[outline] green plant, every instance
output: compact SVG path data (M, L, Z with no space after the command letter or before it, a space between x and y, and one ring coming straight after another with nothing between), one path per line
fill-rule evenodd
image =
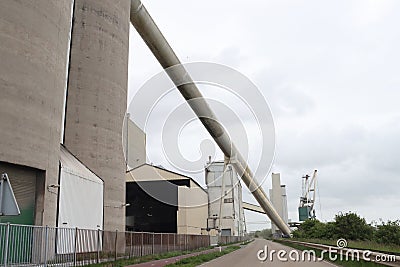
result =
M232 252L240 248L240 246L229 246L220 252L219 251L206 254L203 254L187 258L180 260L175 263L167 265L165 266L170 267L192 267L197 266L205 262L207 262L214 259Z
M389 220L387 223L382 222L382 225L377 225L377 230L375 234L375 240L379 243L400 245L400 220L392 221Z
M294 238L304 238L308 239L312 238L330 240L341 238L344 238L348 240L374 240L374 236L383 242L387 241L396 242L400 239L400 228L398 222L390 222L381 226L378 226L378 231L381 230L379 235L375 227L368 224L365 219L354 213L348 212L350 213L340 214L336 215L334 221L325 223L319 221L315 219L305 220L293 233Z
M324 260L332 262L340 266L349 267L375 267L382 266L382 265L372 262L370 262L362 260L356 261L358 260L340 260L339 256L336 260L330 260L329 255L325 253L324 254L323 256ZM315 251L315 253L316 257L320 258L321 256L321 250L313 248L310 248L306 246L298 244L296 244L282 240L277 240L276 242L283 244L302 251L305 250L311 250Z
M261 238L268 239L272 237L272 230L270 229L265 229L261 230L257 230L254 234L254 237L259 238Z
M344 238L348 240L372 240L374 233L374 227L367 224L365 219L361 217L354 213L348 212L350 213L336 215L335 217L334 228L336 237Z

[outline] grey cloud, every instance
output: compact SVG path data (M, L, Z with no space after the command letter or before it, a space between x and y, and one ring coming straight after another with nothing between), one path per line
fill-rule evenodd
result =
M295 220L298 202L301 191L301 176L317 168L319 172L319 180L323 218L328 221L339 211L356 211L370 220L399 218L394 211L399 207L400 169L400 111L398 103L400 96L400 78L398 74L400 57L399 1L365 1L361 0L323 1L250 1L245 4L241 2L209 1L145 1L146 5L169 41L183 61L199 60L214 61L234 67L251 78L260 89L270 104L275 121L277 138L277 151L273 172L282 172L282 179L288 189L290 217ZM132 95L150 74L162 70L137 35L132 35L130 69L130 90ZM149 139L148 150L156 164L168 165L157 149L158 143L152 143ZM193 131L187 140L182 139L182 146L189 146L196 137L203 138L204 133ZM158 134L159 117L155 116L153 125L147 135ZM181 101L171 100L158 110L165 114L170 106ZM200 174L195 176L200 182L204 182L204 176ZM262 215L250 215L257 220L263 219ZM270 185L269 178L263 186L266 190ZM249 123L250 119L245 113L242 119ZM237 113L243 113L242 108L236 107ZM246 195L247 200L252 200L251 195ZM263 228L265 224L253 227Z

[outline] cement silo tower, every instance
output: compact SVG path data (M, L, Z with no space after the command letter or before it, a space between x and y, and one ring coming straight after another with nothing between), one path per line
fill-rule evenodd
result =
M98 176L104 180L104 230L125 230L125 163L122 146L122 127L126 108L128 69L128 51L130 16L130 0L58 0L54 1L36 0L1 0L0 5L0 143L0 172L7 172L12 183L21 211L21 216L0 219L17 223L55 226L56 221L60 158L60 142L69 151Z
M43 0L27 0L21 1L1 0L0 5L0 105L0 172L7 172L15 192L18 196L21 215L11 222L27 224L48 225L55 225L57 195L46 190L47 186L57 184L58 179L60 144L64 96L65 92L72 2L68 0L47 1Z
M126 169L122 145L122 130L127 98L128 60L130 13L130 0L75 0L73 29L72 34L65 130L65 146L88 167L104 180L104 230L125 230L125 173Z

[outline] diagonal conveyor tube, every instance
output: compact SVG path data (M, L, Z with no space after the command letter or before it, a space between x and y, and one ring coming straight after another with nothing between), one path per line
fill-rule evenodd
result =
M230 158L232 164L240 175L243 181L250 190L257 201L274 224L286 235L290 235L291 230L278 214L262 188L253 177L253 175L246 162L230 139L224 128L219 123L215 115L205 100L195 84L166 40L140 0L131 0L130 18L131 22L135 28L169 76L197 116L223 152L226 157ZM176 66L173 68L169 67Z

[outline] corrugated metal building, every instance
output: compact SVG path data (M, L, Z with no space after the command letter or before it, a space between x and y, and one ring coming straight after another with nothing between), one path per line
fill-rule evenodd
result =
M195 181L189 177L160 167L147 164L143 164L127 172L126 177L127 187L126 196L127 205L126 210L126 224L128 230L171 233L186 234L201 234L206 227L208 213L207 208L207 192Z

